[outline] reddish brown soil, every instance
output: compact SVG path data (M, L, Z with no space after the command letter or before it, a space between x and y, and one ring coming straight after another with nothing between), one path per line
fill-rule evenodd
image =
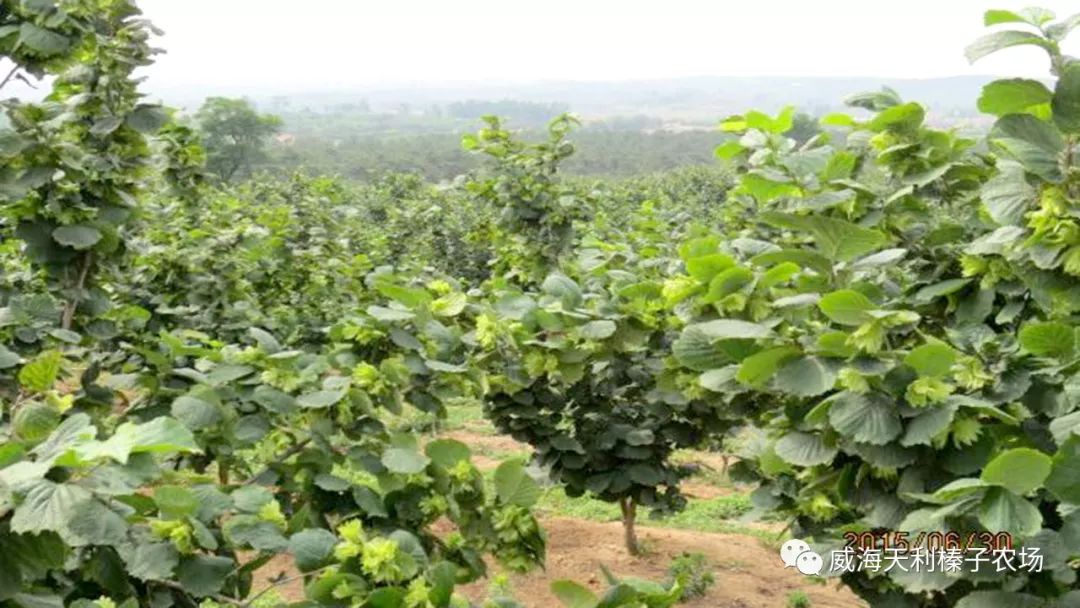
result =
M705 596L679 605L691 608L776 608L786 606L788 593L800 589L809 596L815 608L866 608L864 604L847 591L814 583L794 570L784 569L777 553L765 547L756 539L747 536L654 528L639 528L639 536L648 553L639 557L629 556L622 544L622 529L620 523L601 523L565 518L552 518L542 522L548 534L548 557L546 569L528 574L510 576L516 599L529 608L553 608L560 605L550 591L550 582L561 579L573 579L600 593L605 587L599 565L604 565L617 576L631 576L663 582L670 560L684 552L702 552L714 567L716 582ZM464 587L460 591L475 602L484 598L487 582L481 581Z
M738 535L643 527L639 528L639 537L646 550L645 556L631 557L622 545L622 530L619 523L600 523L568 518L551 518L542 522L548 535L548 556L546 568L528 574L511 576L511 587L517 599L528 608L554 608L560 605L550 591L550 582L562 579L573 579L599 593L606 587L600 568L602 563L617 576L637 577L662 582L672 559L685 552L702 552L713 566L716 582L705 596L679 605L688 608L778 608L786 606L789 592L801 590L807 594L815 608L866 608L864 604L847 591L830 584L826 586L815 583L791 569L784 569L778 555L754 538ZM291 577L296 573L290 556L283 555L275 558L257 573L254 591L260 591L282 576ZM485 598L489 581L482 580L459 588L459 592L480 605ZM278 592L285 600L296 601L303 598L303 582L297 578L277 588Z
M529 608L557 608L560 604L550 591L551 581L571 578L599 593L606 587L600 568L602 563L617 576L630 576L663 582L672 559L685 552L704 554L713 568L716 582L705 596L678 605L690 608L784 608L790 592L800 590L808 595L814 608L865 608L865 604L834 584L820 585L790 569L784 569L776 550L769 549L754 537L639 526L638 533L646 553L638 557L629 556L622 543L622 528L618 522L603 523L554 516L541 522L548 535L548 555L545 569L510 577L512 589L517 600ZM505 436L484 434L468 430L457 430L439 435L461 441L471 448L475 465L485 470L497 467L504 453L527 452L529 447ZM257 592L279 580L297 575L290 555L280 555L258 571L253 589ZM696 480L682 484L685 494L692 499L706 500L737 492L735 488L714 486ZM482 580L462 587L458 591L480 606L485 598L490 581ZM720 472L724 464L722 455L695 451L688 460ZM295 578L277 588L278 593L289 602L303 599L303 581ZM779 524L762 524L762 528L775 531Z

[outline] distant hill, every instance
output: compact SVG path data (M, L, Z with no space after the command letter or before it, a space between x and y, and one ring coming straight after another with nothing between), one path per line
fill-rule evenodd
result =
M982 86L994 78L990 76L965 76L923 79L899 79L864 77L708 77L603 82L580 81L445 83L333 91L241 90L202 90L188 86L181 90L164 89L153 91L168 102L193 108L207 95L247 96L269 110L291 110L332 111L346 105L363 104L373 112L423 113L433 106L445 106L467 100L514 100L565 106L582 115L595 118L642 115L661 117L667 122L712 123L719 117L753 108L774 112L785 104L794 104L801 110L816 114L843 109L843 98L854 93L890 86L906 98L929 106L932 117L949 120L978 117L974 102Z

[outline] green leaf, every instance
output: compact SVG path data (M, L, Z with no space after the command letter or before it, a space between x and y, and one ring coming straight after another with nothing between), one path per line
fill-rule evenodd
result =
M830 260L848 262L880 249L888 243L888 237L881 232L863 227L847 221L818 215L808 216L801 216L772 212L768 212L761 215L762 220L773 225L809 232L813 235L819 251Z
M926 112L922 105L912 102L897 105L881 110L869 123L869 128L874 131L892 130L897 131L912 131L922 125Z
M257 485L247 485L234 490L231 494L231 499L236 508L247 513L258 513L262 507L274 501L273 493L267 488Z
M335 535L324 529L313 528L303 530L293 535L289 540L288 551L294 556L297 567L301 572L310 572L327 565L338 540Z
M164 108L158 105L139 104L135 108L128 116L125 122L131 128L145 134L153 134L158 132L169 120L169 114Z
M190 430L172 417L158 417L146 423L138 424L126 422L119 426L112 437L103 442L77 447L80 455L89 460L103 456L112 458L123 464L127 463L129 456L136 453L197 453L201 452Z
M0 344L0 370L9 369L19 364L22 360L20 356L9 350L4 346Z
M562 303L564 310L570 310L579 307L582 302L582 294L581 289L578 284L568 277L560 273L553 273L547 277L541 285L541 289L545 294L559 299Z
M1080 64L1073 63L1066 66L1063 73L1059 78L1056 85L1052 103L1052 111L1054 122L1062 132L1070 134L1080 134Z
M897 438L903 430L895 407L890 399L877 393L863 394L845 392L838 395L829 411L829 422L837 432L858 442L870 445L884 445Z
M1049 357L1066 360L1072 357L1076 350L1076 333L1072 327L1064 323L1058 322L1043 322L1041 323L1030 323L1024 326L1019 333L1019 340L1024 349L1037 356Z
M770 349L767 349L745 358L740 365L736 378L740 382L752 386L759 387L764 385L776 372L782 363L801 354L801 350L793 346L783 346Z
M1042 516L1038 509L1029 501L1002 487L995 487L988 490L979 507L978 520L991 533L1006 532L1020 538L1025 538L1038 532L1042 524Z
M581 327L580 332L582 336L588 339L597 340L605 339L615 334L617 327L613 321L607 320L595 320L588 323Z
M767 338L774 335L771 329L759 324L733 319L719 319L712 321L690 325L684 331L691 331L699 332L711 340L742 339L754 339Z
M232 560L224 557L196 555L183 558L176 570L177 579L185 591L199 597L214 595L221 590L228 576L236 566Z
M558 580L551 583L551 590L565 608L596 608L599 601L595 594L585 587L571 580Z
M180 560L179 554L171 542L159 542L157 543L142 543L135 545L133 549L122 551L121 556L131 576L144 581L157 580L170 580Z
M902 446L909 447L916 445L931 445L933 439L949 427L955 415L957 407L952 405L937 405L928 408L917 416L909 420L904 434L900 442Z
M457 292L444 295L438 298L431 303L431 309L433 314L437 316L448 317L454 317L461 313L465 308L467 304L467 299L464 293Z
M786 462L799 466L812 466L826 464L832 462L838 452L837 448L827 446L820 435L800 432L790 432L775 443L775 453Z
M827 294L821 298L818 304L819 309L831 320L842 325L853 326L858 326L872 319L868 312L877 309L874 303L861 293L853 290L841 290Z
M191 430L196 431L214 426L222 421L223 415L217 406L192 396L186 395L176 398L171 407L171 414Z
M990 484L1001 486L1018 495L1023 495L1040 488L1050 474L1052 466L1052 461L1050 457L1043 453L1030 448L1015 448L1002 453L989 462L983 470L981 479Z
M990 141L1004 152L1024 166L1026 170L1049 181L1058 182L1063 178L1058 158L1065 145L1060 132L1051 124L1028 114L1011 114L1000 118L994 126L990 135Z
M1026 79L1006 79L994 81L984 86L977 104L978 109L983 112L1000 116L1008 114L1028 112L1037 113L1039 107L1047 107L1053 95L1045 85L1038 81Z
M178 519L193 516L197 513L200 504L197 496L190 490L184 487L175 485L166 485L155 488L153 498L161 515L173 519Z
M92 499L91 493L81 487L68 484L59 484L46 480L40 480L28 491L22 501L16 508L10 523L12 532L23 534L28 533L55 532L61 535L71 545L72 537L68 530L68 524L73 518L76 512L76 507L81 503Z
M683 330L679 337L672 345L672 352L680 363L693 370L704 371L722 366L729 359L715 344L713 340L700 329L694 326L689 326Z
M837 376L836 368L823 359L811 356L804 356L788 362L781 367L776 377L775 388L781 392L802 397L810 397L822 395L831 390L835 384Z
M294 412L298 406L295 399L291 396L283 392L266 385L261 385L252 392L252 399L261 406L267 410L274 413L286 415Z
M981 186L981 198L991 218L998 224L1004 226L1023 226L1025 214L1037 200L1037 191L1028 181L1023 166L1015 162L1003 161L997 164L998 172Z
M70 41L67 37L38 26L28 21L23 21L20 26L19 35L19 43L45 56L53 56L65 52L69 47Z
M58 378L63 360L60 351L52 350L41 353L19 371L18 378L20 385L24 388L36 392L45 392L51 389Z
M382 322L406 321L414 318L415 314L410 311L372 305L366 309L366 313L375 319Z
M1007 30L988 34L981 37L965 49L965 54L969 62L973 63L983 57L1002 49L1019 45L1034 45L1046 48L1047 43L1042 38L1035 34L1016 30Z
M391 447L384 452L381 461L384 466L393 473L406 474L414 474L423 472L431 460L414 449L402 447Z
M326 390L307 393L300 396L296 399L297 405L303 408L312 409L322 409L327 408L337 403L343 399L347 392L347 387L335 390Z
M1059 448L1052 460L1052 470L1045 482L1046 488L1062 501L1080 506L1080 436L1074 435L1066 440Z
M288 543L276 524L261 519L254 515L236 515L229 519L225 524L223 528L224 533L231 543L237 546L248 547L260 551L279 552L287 548Z
M956 279L948 279L922 288L914 294L915 301L921 303L928 303L937 298L949 295L959 291L972 282L972 279L966 278L958 278Z
M70 545L75 546L107 545L114 546L127 542L128 525L123 518L97 499L89 499L81 502L72 509L67 534L63 535Z
M447 469L451 468L461 461L468 461L470 458L470 451L467 445L459 441L451 439L440 439L429 442L425 447L425 452L432 461L439 466Z
M494 476L494 483L497 496L502 503L516 505L527 508L531 507L539 499L541 492L539 485L528 474L523 463L516 458L502 462L496 470Z
M775 181L756 173L748 173L742 176L740 183L742 188L749 194L762 203L767 203L778 198L797 196L801 193L798 186L794 184Z
M1050 605L1059 608L1066 608L1073 604L1065 603L1058 604L1054 603L1048 604L1041 598L1028 594L1008 591L994 590L986 590L982 591L974 591L963 597L956 603L955 608L1045 608Z
M52 234L54 240L62 245L70 247L79 250L84 250L92 247L101 240L103 236L101 232L94 227L82 225L71 225L56 228Z
M939 342L930 342L914 349L904 358L904 363L914 369L921 377L940 377L948 374L958 358L957 352L946 344Z
M688 259L685 262L687 273L700 282L704 284L708 283L718 274L734 266L735 262L730 256L720 253L714 253Z

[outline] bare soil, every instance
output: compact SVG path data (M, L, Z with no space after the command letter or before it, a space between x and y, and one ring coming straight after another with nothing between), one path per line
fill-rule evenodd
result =
M704 554L713 568L716 582L704 596L679 605L688 608L781 608L787 605L787 594L797 590L805 591L815 608L866 608L864 604L848 591L833 584L822 585L783 566L777 553L767 548L757 539L748 536L645 527L639 527L639 536L646 551L641 557L630 556L621 543L622 531L620 523L601 523L569 518L549 518L542 522L548 536L548 555L546 569L509 577L515 598L529 608L555 608L561 605L550 591L551 582L562 579L573 579L600 594L606 587L599 565L604 565L618 577L636 577L663 582L672 559L685 552L699 552ZM279 555L256 573L254 591L260 591L276 580L297 575L290 555ZM480 580L457 590L479 605L486 599L488 580ZM303 599L303 580L295 578L276 589L287 602Z
M787 605L787 594L800 589L807 594L815 608L866 608L864 604L848 591L831 584L823 586L791 569L785 569L777 553L766 548L755 538L739 535L705 533L693 531L639 527L639 537L646 549L646 555L631 557L621 543L622 529L618 522L600 523L568 518L553 518L542 521L548 536L548 556L546 569L510 577L516 598L529 608L554 608L561 605L550 591L550 582L562 579L573 579L600 593L607 587L599 566L604 565L617 576L637 577L663 582L671 559L685 552L699 552L705 555L714 568L716 582L704 596L679 605L689 608L781 608ZM479 581L459 589L467 597L477 602L485 597L487 581Z
M547 566L524 575L510 574L511 588L517 600L528 608L557 608L561 605L550 591L551 582L562 579L571 579L586 585L599 594L607 587L600 569L601 563L617 576L636 577L664 583L672 559L684 553L703 553L713 568L716 582L704 596L679 605L689 608L786 608L788 594L799 589L808 595L814 608L867 608L865 604L848 591L832 583L824 585L783 566L776 549L770 549L758 539L751 536L638 526L638 534L646 554L637 557L629 555L622 543L623 534L620 522L604 523L564 517L550 517L541 522L548 535ZM485 434L463 429L439 434L467 444L473 453L473 462L483 470L496 468L506 453L528 452L530 447L505 436ZM297 572L290 555L279 555L257 572L253 589L257 592L280 580L297 576ZM691 499L706 500L739 492L735 487L712 485L696 479L683 484L684 493ZM692 452L684 459L720 472L726 464L722 455L708 452ZM486 598L489 580L481 580L461 587L457 590L480 606ZM303 600L303 579L295 578L277 587L277 592L287 601ZM775 531L779 524L761 524L761 528Z

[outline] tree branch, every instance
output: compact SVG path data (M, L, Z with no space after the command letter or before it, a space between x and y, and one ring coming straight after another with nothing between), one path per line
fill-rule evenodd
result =
M0 89L3 89L4 86L8 84L11 79L15 76L18 71L20 66L16 64L2 81L0 81Z
M287 450L275 458L275 461L280 462L286 460L290 457L298 453L306 447L310 443L311 439L309 438L305 438L291 447ZM255 483L257 479L270 470L269 467L265 467L258 473L246 480L241 485L247 486Z

